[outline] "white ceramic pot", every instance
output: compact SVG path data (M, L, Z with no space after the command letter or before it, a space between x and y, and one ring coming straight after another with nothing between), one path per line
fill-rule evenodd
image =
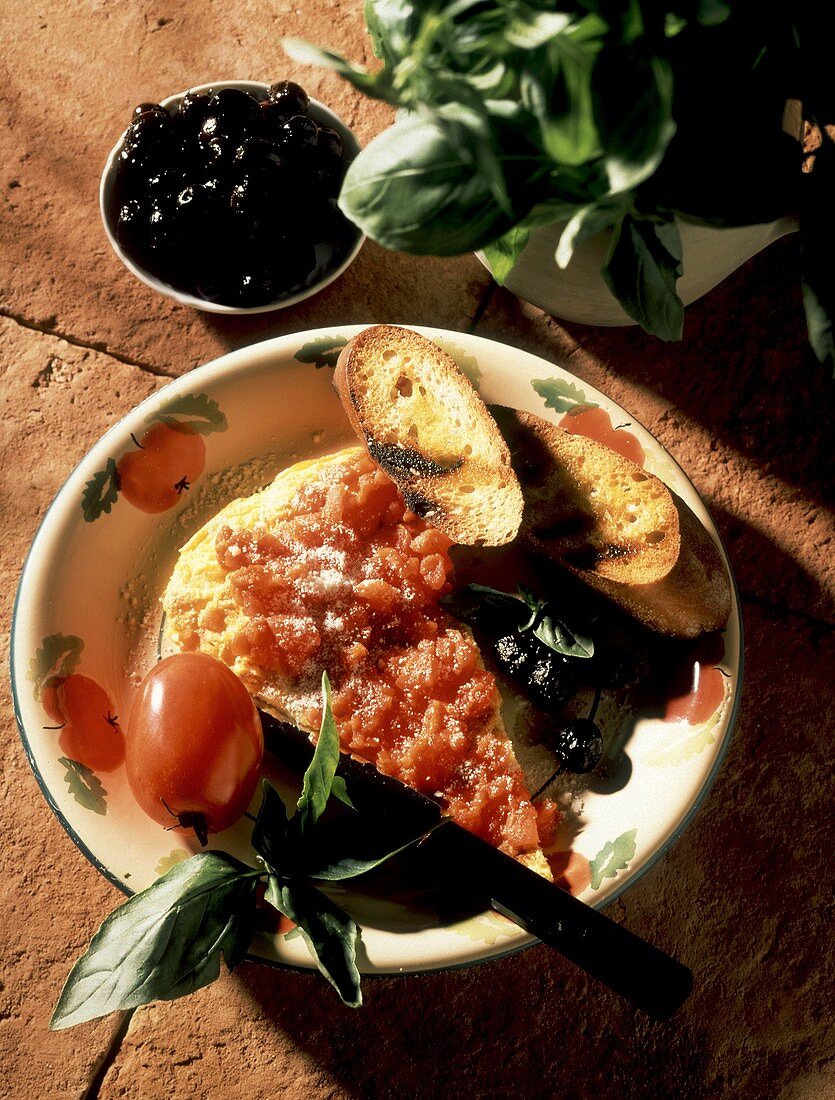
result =
M611 231L607 230L583 242L576 250L564 271L557 267L554 256L564 222L533 230L530 240L505 283L508 290L558 318L601 326L614 326L635 324L611 293L601 274L607 252ZM705 294L751 257L775 240L797 229L797 218L787 216L775 222L728 228L717 228L682 220L678 222L683 248L683 274L676 285L685 306ZM490 269L483 255L478 253L479 259Z

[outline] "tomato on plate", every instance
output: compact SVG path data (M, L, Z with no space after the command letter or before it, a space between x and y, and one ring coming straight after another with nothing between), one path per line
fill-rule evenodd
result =
M220 833L235 823L247 810L257 787L263 754L263 734L260 719L251 697L239 678L221 661L202 653L180 653L161 660L145 677L131 708L126 734L126 766L129 785L139 805L154 820L164 826L193 830L203 845L208 833Z

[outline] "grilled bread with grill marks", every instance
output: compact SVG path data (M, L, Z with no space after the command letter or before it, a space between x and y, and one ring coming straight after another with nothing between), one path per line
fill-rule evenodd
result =
M685 639L726 626L731 606L730 584L716 545L686 504L658 479L634 463L594 440L568 433L534 415L500 407L491 409L508 443L525 502L519 538L534 552L566 568L576 577L604 594L650 629Z
M397 483L410 509L462 545L502 545L516 538L522 513L522 496L505 443L479 395L451 357L431 341L413 331L390 325L376 325L361 332L341 351L335 371L334 384L351 423L373 460Z

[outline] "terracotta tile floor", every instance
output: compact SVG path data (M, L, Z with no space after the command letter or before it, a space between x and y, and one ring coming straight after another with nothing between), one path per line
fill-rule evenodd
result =
M744 600L747 670L742 710L732 748L709 800L675 848L610 909L612 917L681 957L698 975L695 995L672 1022L653 1025L540 946L511 959L458 973L368 982L363 1010L345 1011L319 977L269 971L248 963L184 1003L137 1009L125 1034L118 1017L53 1035L45 1027L64 976L118 895L70 843L39 792L17 735L7 682L1 688L3 786L0 813L4 941L0 1001L0 1095L12 1097L505 1097L734 1097L827 1100L834 1095L831 740L834 723L832 386L806 349L800 308L797 242L787 238L757 257L688 311L684 343L666 346L635 330L598 330L559 323L494 288L475 259L411 259L368 245L349 274L307 305L253 320L222 321L168 304L134 280L112 257L97 218L99 168L134 104L210 79L295 77L339 111L365 141L388 122L387 109L365 102L331 75L298 68L283 59L279 38L293 33L367 57L359 0L259 3L249 0L67 4L44 1L5 7L0 113L2 224L0 231L0 505L5 533L0 545L0 604L8 624L20 565L41 517L69 470L101 433L165 380L223 352L275 334L333 323L391 321L473 329L561 362L626 406L668 447L704 495L727 542Z

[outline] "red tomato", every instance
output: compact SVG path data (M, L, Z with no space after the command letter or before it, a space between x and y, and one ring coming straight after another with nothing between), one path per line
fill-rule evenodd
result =
M163 659L145 677L131 708L126 739L126 766L128 780L137 802L152 819L167 828L178 822L181 829L193 829L203 844L207 833L223 832L244 814L256 790L263 753L263 735L260 719L250 695L238 677L221 661L201 653L182 653Z

